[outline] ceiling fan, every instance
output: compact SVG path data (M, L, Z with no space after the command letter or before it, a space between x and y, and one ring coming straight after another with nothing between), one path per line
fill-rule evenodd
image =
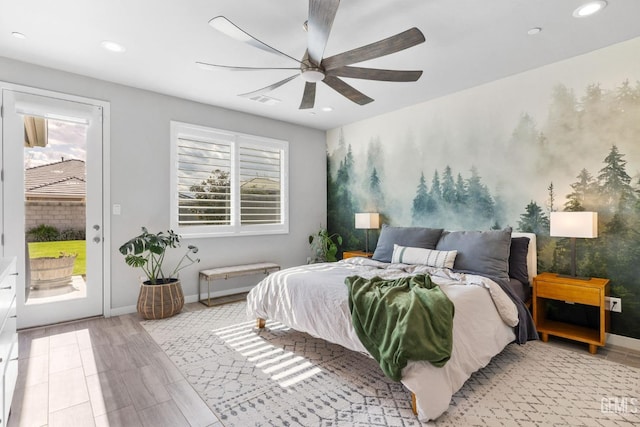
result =
M373 99L349 85L339 77L395 82L413 82L420 78L422 71L376 69L349 66L353 64L377 58L409 48L424 42L425 38L421 31L415 27L382 40L342 53L327 58L323 56L340 0L309 0L309 17L305 24L308 34L307 49L301 61L272 47L252 36L223 16L214 17L208 22L212 27L227 36L252 46L298 63L297 67L242 67L196 62L204 69L223 69L232 71L281 70L297 70L296 74L258 90L239 95L248 98L253 98L274 90L299 76L306 82L299 109L312 109L315 103L316 83L321 81L348 99L360 105L371 103Z

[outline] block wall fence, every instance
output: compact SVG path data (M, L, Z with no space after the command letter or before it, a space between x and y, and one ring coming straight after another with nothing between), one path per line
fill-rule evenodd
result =
M25 231L43 224L53 226L59 230L72 229L76 230L85 228L85 202L81 201L26 201L25 206Z

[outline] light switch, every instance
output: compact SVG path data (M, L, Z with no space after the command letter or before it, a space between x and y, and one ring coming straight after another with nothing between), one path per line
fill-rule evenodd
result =
M119 204L114 204L113 207L112 212L113 210L113 215L121 215L121 205Z

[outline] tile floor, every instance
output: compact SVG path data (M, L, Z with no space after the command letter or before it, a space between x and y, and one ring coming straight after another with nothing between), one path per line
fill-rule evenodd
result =
M45 426L85 427L94 426L151 426L155 427L202 426L223 427L219 421L140 324L136 314L108 318L92 319L20 332L19 375L8 426L40 427ZM617 347L600 348L596 356L640 369L640 353ZM588 353L587 345L550 337L549 344ZM201 304L195 303L185 305L185 310L208 309Z
M130 426L223 426L158 346L140 325L137 315L125 315L106 319L92 319L20 332L19 375L8 426L49 427ZM201 309L201 304L188 305L187 309Z

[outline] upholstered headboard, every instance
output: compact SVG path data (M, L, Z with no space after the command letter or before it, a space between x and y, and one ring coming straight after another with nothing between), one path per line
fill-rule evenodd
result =
M529 238L529 243L527 257L527 266L529 279L529 283L533 284L533 279L537 274L537 251L536 234L530 233L512 232L512 237L525 237Z

